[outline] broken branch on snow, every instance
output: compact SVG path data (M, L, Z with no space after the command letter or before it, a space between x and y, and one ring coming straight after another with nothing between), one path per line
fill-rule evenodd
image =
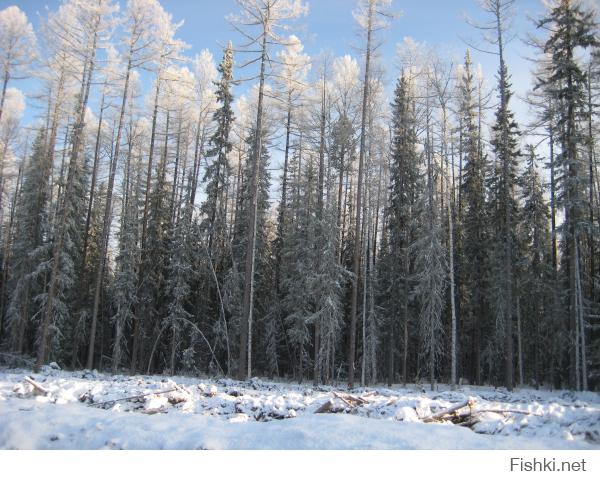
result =
M150 392L143 394L136 395L128 397L121 398L100 402L90 404L90 406L102 406L107 404L114 403L121 401L127 401L145 397L153 395L160 395L169 393L180 390L180 387L177 387L167 390L156 392Z
M34 388L34 394L38 395L47 396L51 393L45 388L43 386L36 382L32 379L27 376L23 378L27 383L31 384Z

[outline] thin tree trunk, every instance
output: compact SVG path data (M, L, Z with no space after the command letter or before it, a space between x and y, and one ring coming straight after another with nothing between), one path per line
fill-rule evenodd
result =
M367 347L367 283L367 270L369 259L370 240L371 230L371 223L367 213L369 209L366 205L370 203L369 195L365 194L365 208L363 212L363 224L362 228L364 233L366 226L367 228L367 234L364 240L364 248L363 255L365 259L363 269L362 322L362 350L363 348L361 367L361 385L366 387L366 361L368 348ZM368 227L364 224L368 222Z
M568 288L569 302L569 327L575 346L571 359L571 383L573 387L579 390L581 386L581 374L579 358L579 351L580 343L577 337L580 306L577 299L577 286L578 276L577 272L578 262L577 257L581 215L580 206L577 201L581 199L581 194L573 184L572 180L579 178L579 172L577 158L576 127L576 106L573 99L569 99L566 110L566 130L563 137L563 155L566 155L566 163L568 167L567 175L571 182L567 189L567 206L565 216L565 221L567 236ZM567 91L573 91L574 80L570 74L567 79ZM573 58L573 52L569 51L568 58Z
M160 90L162 82L162 63L157 76L154 99L148 161L146 176L146 186L144 198L144 206L142 218L142 231L140 241L142 260L140 264L138 285L141 287L144 281L145 275L145 263L143 259L145 252L148 222L149 205L152 177L157 121L159 104ZM141 318L134 318L133 337L133 341L130 370L132 374L136 372L137 368L137 360L140 340Z
M366 137L370 73L371 53L371 44L373 31L374 1L370 0L368 10L367 39L362 106L361 133L360 141L358 181L357 186L357 198L353 268L354 276L352 284L351 310L349 340L348 375L348 384L349 388L354 388L356 345L356 331L358 299L358 289L360 274L360 269L361 251L360 244L361 236L362 192L364 169L366 142Z
M577 311L578 315L577 321L578 323L577 328L579 332L581 367L581 389L585 391L588 389L587 372L586 344L585 333L585 326L583 310L583 297L581 277L580 259L578 242L576 242L575 256L574 260L575 264L576 276L577 307L578 307Z
M100 107L100 113L96 135L92 173L90 188L90 192L86 217L86 223L84 233L84 242L82 252L81 270L84 271L87 258L91 218L94 198L98 173L99 157L101 138L101 134L103 123L103 116L105 108L105 92L103 91Z
M67 119L67 126L65 132L63 143L63 151L61 159L57 192L56 199L56 205L52 217L51 222L54 222L56 218L58 218L60 206L60 199L62 198L65 172L66 157L67 155L69 136L69 122Z
M190 198L190 202L192 206L195 204L195 199L197 191L198 178L200 170L200 161L204 146L204 128L201 128L202 122L202 109L198 115L195 139L194 162L193 166L192 183L191 193Z
M348 198L352 196L352 177L349 181L349 167L346 171L343 208L342 217L341 233L340 236L341 237L339 251L339 262L341 265L343 258L343 248L346 237L345 233L346 231L346 223L348 204Z
M501 143L500 148L501 152L503 184L503 193L504 223L502 235L504 243L504 311L505 333L505 385L508 390L512 390L514 382L512 321L513 316L512 293L513 286L512 233L512 218L510 205L512 190L510 171L511 153L509 149L509 135L508 126L501 131ZM499 79L500 101L500 109L505 122L508 121L508 81L504 55L504 48L502 32L502 24L501 1L497 0L495 5L496 30L500 69Z
M594 223L595 221L593 204L594 206L594 150L593 121L593 111L594 105L592 99L592 92L591 83L592 79L591 62L588 67L588 76L587 80L588 94L588 140L589 184L589 223L590 227L588 231L589 254L590 258L589 271L589 278L591 279L589 283L589 296L590 300L595 301L595 289L594 285L595 271L595 254L594 229Z
M0 99L0 120L1 122L6 96L7 87L10 76L8 69L5 72L3 79L2 86L2 91Z
M319 159L319 166L317 192L317 217L318 221L317 228L319 229L318 236L319 242L322 242L326 233L323 223L323 204L324 186L325 164L325 133L327 116L326 115L326 73L324 70L322 81L321 113L320 130ZM314 368L313 381L316 386L319 382L319 374L322 361L320 353L321 351L321 325L319 321L316 321L314 327ZM319 243L318 248L323 246Z
M378 259L377 252L378 239L379 229L380 211L381 195L382 186L383 170L383 161L379 166L379 172L377 192L377 197L375 210L374 214L375 218L375 223L374 227L373 236L372 258L371 262L374 266L376 264Z
M267 54L267 34L266 29L270 21L267 17L264 21L265 29L262 40L260 76L254 151L255 158L251 159L253 163L252 174L249 185L251 196L249 208L247 247L245 265L245 273L242 318L240 337L240 352L238 378L251 378L252 366L252 331L254 300L254 275L256 251L256 237L258 206L258 196L262 150L263 120L263 109Z
M176 219L176 206L175 204L179 173L180 154L181 138L181 129L182 127L181 112L179 112L178 119L177 141L176 143L175 160L172 189L171 196L171 221L174 226Z
M282 188L281 199L279 208L277 235L281 243L283 242L287 209L287 190L289 162L291 119L291 99L288 95L288 108L286 124L286 139L284 153L284 164L282 176ZM275 265L275 279L278 296L280 296L281 290L280 286L281 264L281 245L279 245L276 253L277 257Z
M96 137L90 189L84 234L84 238L81 258L80 269L82 276L82 284L79 290L79 307L82 308L89 290L89 273L86 268L90 233L91 218L97 180L99 161L99 156L101 133L103 122L103 116L105 108L105 91L103 91L100 107L100 113ZM79 346L79 336L74 333L79 329L74 325L74 332L72 355L71 363L73 368L76 368Z
M147 226L148 222L148 215L149 199L151 187L153 162L157 120L158 112L161 78L159 73L156 86L153 111L151 133L148 162L147 177L142 224L141 247L143 252L145 247Z
M551 241L552 245L551 249L552 269L552 290L553 288L551 315L551 325L555 328L557 327L558 301L558 272L557 249L556 211L556 192L555 169L554 140L554 132L552 124L552 118L548 123L550 159L550 200L551 222ZM552 353L550 363L550 373L553 386L556 381L555 375L557 359L556 359L558 347L555 339L552 345ZM550 110L552 110L552 104L550 104Z
M116 169L118 161L126 107L129 88L130 76L132 68L132 50L130 50L125 80L116 139L113 156L110 167L109 180L107 188L106 200L101 239L100 249L96 274L94 300L91 323L90 336L86 367L91 370L93 366L97 322L100 300L101 287L103 282L105 264L109 238L110 234L110 227L112 215L112 199Z
M451 195L448 195L447 207L448 223L448 235L449 269L450 297L451 319L451 384L452 388L455 388L457 384L457 321L455 300L455 278L454 255L454 228L452 202ZM450 186L448 185L447 191L450 192Z
M72 142L72 148L69 165L69 172L62 202L61 217L57 225L57 233L53 250L53 263L49 286L48 285L46 304L40 328L40 336L35 367L36 371L47 361L47 346L51 319L53 312L60 266L60 257L63 247L66 225L66 220L70 214L67 200L72 193L75 173L79 159L79 154L83 141L83 134L85 123L85 117L95 65L97 35L96 31L90 53L90 58L86 60L81 83L79 109L76 122L73 127Z
M519 382L520 386L524 385L524 376L523 353L522 328L521 320L520 297L521 296L517 295L516 302L517 331L518 360Z
M407 275L406 275L403 282L404 286L403 311L403 348L402 371L403 383L405 387L407 383L407 371L408 349L408 294L409 290L408 281ZM407 272L409 263L406 253L404 260L407 266Z

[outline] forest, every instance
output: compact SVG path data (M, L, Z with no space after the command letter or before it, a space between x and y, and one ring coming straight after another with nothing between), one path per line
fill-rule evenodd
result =
M360 0L346 2L354 14L357 49L340 57L324 51L310 57L301 39L310 10L305 0L236 0L229 21L232 37L217 59L206 49L190 58L177 30L183 25L156 0L62 0L56 10L47 9L37 29L18 5L0 9L0 362L22 359L38 369L54 361L63 368L134 374L206 375L244 379L262 377L323 384L461 384L589 390L600 389L600 186L598 173L600 134L600 12L597 4L583 0L545 0L543 15L529 20L529 36L516 38L511 22L521 4L515 0L478 0L484 22L469 22L468 27L480 41L451 57L438 48L409 44L399 49L396 63L382 56L380 46L403 27L397 9L411 9L411 2ZM522 41L535 50L527 96L532 122L518 125L514 114L515 95L506 48ZM476 61L480 55L493 55L497 71L483 74ZM19 88L25 82L35 82L35 94L25 96ZM34 107L35 116L27 123L23 112Z

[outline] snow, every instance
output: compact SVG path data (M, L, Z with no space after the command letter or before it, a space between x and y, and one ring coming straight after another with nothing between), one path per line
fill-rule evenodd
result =
M50 367L37 374L23 370L0 370L0 448L5 449L538 449L600 449L600 394L587 392L519 390L513 393L501 389L465 387L454 391L426 391L418 386L356 389L350 393L365 402L358 406L333 393L347 392L342 388L322 387L272 382L254 379L249 382L179 377L106 375L94 371L68 372ZM474 410L484 410L471 428L450 423L423 423L422 418L470 398L476 402ZM51 393L44 397L23 379L28 375ZM331 413L314 413L324 404L329 401ZM511 413L496 413L501 410L511 410ZM141 394L146 396L121 400Z

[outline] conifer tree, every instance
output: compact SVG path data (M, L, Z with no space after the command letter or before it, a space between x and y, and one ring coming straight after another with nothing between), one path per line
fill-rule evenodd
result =
M31 253L38 259L31 276L44 285L44 290L35 296L36 310L32 318L40 324L36 341L40 350L40 343L46 341L47 357L64 364L72 361L74 340L79 337L80 326L76 313L76 304L79 292L78 285L81 278L81 254L83 243L83 228L85 224L86 198L88 187L88 165L84 160L83 155L79 155L80 160L69 168L72 178L66 180L71 183L70 194L62 200L64 211L61 238L62 246L58 263L58 268L54 267L54 254L57 250L56 242L59 241L57 229L53 231L47 242ZM52 304L48 306L50 282L53 276L55 283L54 298ZM45 315L50 315L47 322Z
M504 339L503 355L505 360L504 374L506 387L511 390L514 384L513 335L513 320L515 308L513 304L514 283L513 278L514 269L513 252L515 245L515 228L516 206L515 189L517 160L520 154L518 150L518 138L520 134L510 107L512 94L505 54L506 43L511 39L508 38L510 17L513 13L514 0L484 0L482 7L492 18L488 23L476 27L494 34L493 38L487 38L488 42L496 46L499 63L498 76L498 93L499 101L492 133L491 145L496 156L497 178L493 180L495 184L495 191L491 193L491 202L495 212L493 223L496 229L490 251L490 263L496 267L496 274L490 280L490 288L493 292L492 303L497 325L501 330L496 336Z
M490 270L491 274L489 287L492 292L492 299L497 325L501 325L502 330L496 337L504 339L503 357L505 361L505 386L510 390L514 386L513 369L513 325L515 308L513 300L514 285L513 280L515 237L516 232L515 223L518 208L515 189L519 156L518 143L519 131L512 112L508 106L512 95L505 65L502 60L499 75L500 102L496 114L496 121L493 128L492 146L496 155L495 170L492 170L494 188L490 193L492 208L490 215L495 230L490 249Z
M515 218L518 236L515 251L515 275L519 288L515 292L521 306L523 320L523 352L520 364L521 369L529 374L527 380L538 386L545 380L551 380L548 368L557 352L561 338L559 325L554 324L550 311L552 307L552 266L550 232L549 227L550 214L545 195L543 182L539 170L538 159L533 145L528 145L525 169L518 182L520 188L522 207ZM523 365L527 360L530 365Z
M586 75L576 57L576 49L595 47L600 44L597 36L597 26L592 12L585 11L579 0L560 0L558 4L552 6L547 16L538 22L538 27L549 31L549 36L544 45L544 51L551 59L548 79L540 79L540 85L547 84L554 99L561 107L558 112L559 139L561 150L557 166L561 175L559 203L565 209L564 236L564 250L567 273L567 280L570 341L570 372L569 379L572 388L587 389L586 356L586 335L583 316L581 267L582 263L581 248L586 219L585 214L589 207L585 193L587 182L582 156L579 152L580 147L584 142L583 133L579 121L584 118L586 94Z
M427 188L421 192L415 211L420 216L414 242L410 246L410 252L414 260L414 292L418 300L418 322L420 341L419 352L423 359L429 373L431 389L435 388L436 371L443 351L443 333L442 315L446 285L447 268L442 225L438 214L439 210L437 197L434 193L433 176L433 166L429 166Z
M461 190L463 199L462 250L461 266L464 292L465 312L465 323L470 326L471 342L470 362L473 382L480 385L482 381L481 362L483 324L486 313L485 277L486 251L486 230L487 226L485 196L485 162L479 147L480 140L476 120L472 66L470 52L467 51L459 88L460 98L464 163Z
M256 300L253 309L253 319L258 323L265 318L271 305L272 285L272 266L270 250L270 244L268 240L269 228L268 214L270 205L269 200L270 174L267 167L270 159L265 129L262 129L261 140L256 140L257 132L254 128L247 140L249 148L243 175L244 179L251 179L254 174L259 181L255 207L253 203L252 185L249 181L245 182L240 193L240 203L234 235L232 249L235 264L232 269L233 279L241 279L245 277L247 266L245 259L245 254L248 250L248 242L253 241L248 231L249 226L246 221L254 208L256 209L254 267L256 274L253 290ZM243 309L238 311L239 305L234 304L232 313L239 312L243 316L232 319L238 326L238 334L241 338L244 334ZM259 142L261 149L260 162L255 165L253 158L256 154L256 146ZM230 291L244 292L245 279L242 285L238 283L237 288L230 285ZM249 330L244 345L252 345L252 330ZM251 357L253 353L246 350L246 357ZM259 173L254 173L255 168L259 169Z
M231 86L233 79L233 48L230 42L226 49L221 63L218 68L221 78L217 85L216 98L220 106L215 112L213 117L216 127L215 131L211 139L207 157L215 159L206 169L203 180L206 184L206 192L207 198L201 210L206 217L204 224L207 231L207 241L209 253L213 259L215 251L220 252L216 257L223 256L227 241L225 237L227 233L226 216L227 212L226 195L230 173L230 168L228 156L232 149L232 145L229 137L234 119L232 108L233 97L231 91Z
M270 64L270 52L272 44L283 43L277 31L288 26L283 22L297 18L307 13L307 6L300 0L236 0L242 11L242 15L236 18L238 24L248 27L255 27L258 31L257 35L243 34L250 42L246 47L254 47L251 52L259 54L253 61L260 62L260 67L256 121L253 128L254 133L251 137L256 142L249 151L251 165L249 173L247 189L250 194L250 207L246 212L248 242L246 242L246 253L244 271L245 275L242 304L242 315L239 347L238 377L249 378L252 370L252 326L255 302L254 293L258 238L257 232L260 189L263 182L261 178L263 157L263 137L265 126L264 110L265 88Z
M36 259L33 253L43 246L48 234L50 186L49 179L46 175L46 139L43 129L37 133L32 149L32 153L26 161L23 183L16 207L16 226L15 241L12 247L12 251L10 268L11 274L9 279L12 288L9 298L7 314L9 345L12 351L22 353L31 349L25 345L27 337L31 337L31 328L30 319L34 312L31 302L33 296L37 295L43 288L43 284L32 279L32 274L35 267L34 263Z
M179 220L173 228L169 244L169 258L165 273L166 297L167 305L164 318L162 322L162 328L169 328L171 335L171 341L169 359L169 370L174 376L177 363L182 332L192 317L189 311L189 297L191 293L190 283L193 275L191 259L189 257L190 250L187 244L190 240L189 231L191 224L191 205L186 201L183 218Z
M292 162L290 173L295 177L290 183L292 193L290 197L290 223L283 238L282 259L284 267L282 283L283 294L282 305L287 332L293 357L292 364L294 378L302 381L309 366L311 338L308 321L313 311L313 299L311 282L316 264L315 250L317 182L314 162L312 155L302 168L297 162Z
M138 290L137 279L139 263L139 220L138 216L140 200L139 176L138 181L133 184L123 217L119 238L119 253L115 260L116 264L116 270L114 279L111 285L112 300L114 312L112 319L114 326L114 336L112 348L112 370L114 374L121 368L126 351L127 339L126 334L133 324L135 317L135 307L138 301Z
M414 101L411 94L411 84L403 74L397 82L392 110L392 150L391 155L389 204L386 214L386 247L380 256L381 292L386 321L387 355L387 384L393 383L395 370L394 361L396 347L397 329L402 329L403 349L402 378L405 383L407 372L406 357L408 345L408 324L410 320L412 287L410 278L412 271L409 248L413 241L415 233L415 225L413 213L421 187L419 177L419 158L417 152L416 124Z

